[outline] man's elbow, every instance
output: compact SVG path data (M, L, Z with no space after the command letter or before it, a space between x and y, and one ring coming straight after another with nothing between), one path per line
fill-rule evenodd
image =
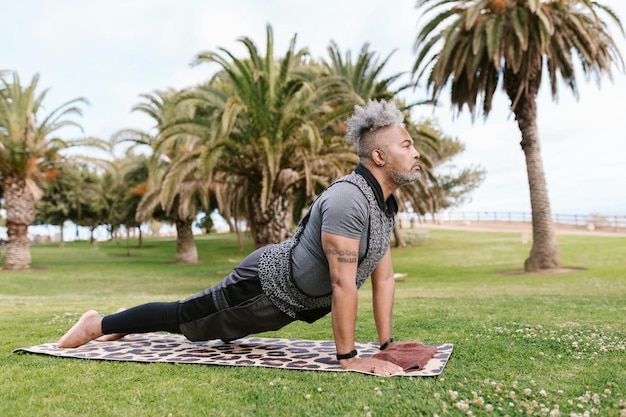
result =
M352 281L352 282L344 280L339 280L337 281L333 281L331 284L332 293L335 294L355 292L357 291L356 282Z

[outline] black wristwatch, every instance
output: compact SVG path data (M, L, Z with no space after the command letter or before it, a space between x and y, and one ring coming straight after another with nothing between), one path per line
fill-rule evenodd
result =
M394 338L392 337L386 341L386 342L381 345L379 349L381 350L385 350L391 343L395 342Z
M337 353L336 356L336 357L338 361L341 360L349 359L354 357L357 356L357 350L355 349L350 352L345 354L341 354Z

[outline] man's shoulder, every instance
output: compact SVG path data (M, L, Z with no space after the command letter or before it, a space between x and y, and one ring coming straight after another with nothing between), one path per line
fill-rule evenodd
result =
M362 190L355 184L351 182L343 180L339 180L334 183L325 190L320 197L326 200L343 200L347 203L349 203L355 199L360 200L367 200Z

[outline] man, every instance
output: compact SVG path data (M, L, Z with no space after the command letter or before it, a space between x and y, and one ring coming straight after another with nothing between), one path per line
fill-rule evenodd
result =
M322 192L298 226L292 238L282 243L257 249L219 283L182 301L165 303L149 303L103 317L93 310L86 312L80 319L57 343L60 348L76 347L95 339L115 340L129 333L164 331L183 334L192 341L220 339L230 341L254 333L279 329L296 320L313 322L330 312L338 360L342 368L386 375L402 373L402 369L393 363L371 358L358 358L354 348L358 296L357 291L369 276L372 280L374 320L382 350L392 343L392 310L395 288L389 243L398 207L392 193L402 185L419 178L419 155L409 134L403 126L403 115L392 103L369 101L365 107L356 106L354 115L346 121L347 142L355 144L360 161L354 172L340 179Z

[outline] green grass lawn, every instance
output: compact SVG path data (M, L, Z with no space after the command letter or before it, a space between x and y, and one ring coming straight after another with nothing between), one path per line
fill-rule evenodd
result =
M194 265L174 265L175 241L151 239L139 250L136 241L102 242L95 249L84 242L32 246L33 271L23 272L0 271L0 416L464 416L468 415L521 416L626 416L626 237L562 235L558 236L564 266L582 269L568 274L522 275L500 273L521 268L530 248L517 233L430 230L430 238L420 246L392 251L395 271L407 275L405 280L397 283L397 299L394 312L394 335L397 339L456 345L444 372L437 378L384 378L351 373L291 371L277 369L87 361L12 353L13 349L57 340L90 307L106 313L147 301L166 301L180 299L216 283L252 249L250 241L241 253L233 235L209 235L196 238L201 263ZM332 339L329 317L310 325L298 322L263 336L311 339ZM356 338L361 341L376 341L368 284L361 290Z

